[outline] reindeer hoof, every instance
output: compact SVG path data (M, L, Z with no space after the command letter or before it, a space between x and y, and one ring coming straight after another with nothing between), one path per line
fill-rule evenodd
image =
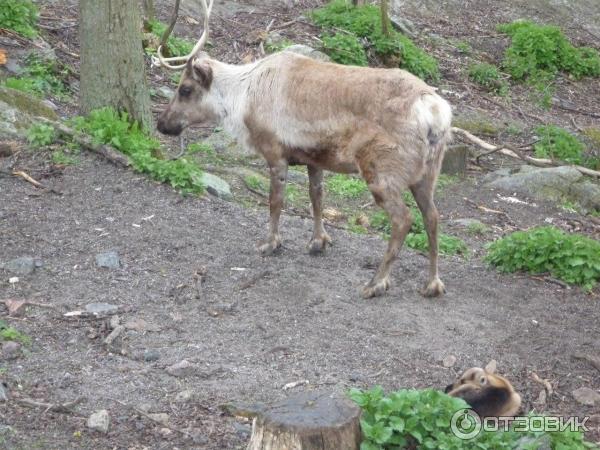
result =
M324 254L328 244L330 245L332 241L330 237L326 234L318 238L314 238L310 241L308 246L309 250L309 254L312 256L316 256Z
M362 288L361 292L362 298L366 299L383 295L388 289L390 284L388 278L375 282L372 281L368 283Z
M276 253L281 247L281 238L274 238L266 241L258 246L259 253L263 256L270 256Z
M435 278L435 279L431 281L422 293L423 296L428 297L435 297L440 296L446 292L445 287L443 283L439 278Z

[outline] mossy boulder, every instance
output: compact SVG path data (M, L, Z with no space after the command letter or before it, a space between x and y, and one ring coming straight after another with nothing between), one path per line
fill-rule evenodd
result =
M47 119L57 121L58 117L54 111L48 106L44 104L40 100L22 92L1 86L0 87L0 138L4 138L18 136L24 136L25 132L38 116Z

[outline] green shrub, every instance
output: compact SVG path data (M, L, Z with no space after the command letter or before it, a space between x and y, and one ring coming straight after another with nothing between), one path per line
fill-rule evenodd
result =
M490 244L486 258L487 262L504 272L512 272L523 271L536 274L547 273L568 283L582 286L585 290L591 290L600 278L600 242L578 234L567 234L552 225L513 233Z
M407 37L390 28L388 37L382 31L380 10L377 6L367 5L354 7L343 0L334 0L326 5L312 12L312 19L319 25L326 28L338 28L354 35L358 38L365 38L377 54L381 56L393 56L399 58L401 67L424 79L436 80L440 78L436 60L419 48ZM349 39L345 39L345 45L354 45L354 43L360 44L359 40L349 44Z
M584 145L574 136L564 129L550 125L537 127L535 131L538 135L540 139L534 146L534 152L537 157L544 158L556 159L573 164L582 164Z
M165 46L165 55L168 55L172 57L183 56L188 55L192 50L194 46L194 43L184 39L171 35L168 39ZM148 23L149 28L152 33L161 39L168 26L160 21L154 20Z
M10 88L29 93L39 97L45 94L50 94L60 99L65 99L68 95L68 90L63 81L68 74L68 70L53 60L46 60L34 54L30 54L26 60L26 66L21 74L18 78L12 77L7 78L4 84Z
M363 437L361 450L391 450L410 449L425 450L429 449L458 450L512 450L519 448L534 450L538 448L542 437L548 436L553 450L583 450L587 448L596 448L593 444L584 442L583 433L575 432L555 432L543 433L506 431L483 431L471 440L463 440L454 435L451 430L452 417L455 413L470 408L465 401L432 389L420 390L401 390L386 396L380 386L367 391L351 390L348 395L363 409L360 421ZM522 438L531 438L530 444L523 446Z
M31 342L31 338L28 336L20 332L14 328L10 326L4 321L0 319L0 341L12 341L21 342L22 344L29 345Z
M353 199L360 198L364 193L368 192L368 188L366 182L361 179L342 174L335 174L327 179L326 184L327 191L332 193L340 197L350 198Z
M324 51L330 56L333 61L342 64L360 66L367 66L368 62L365 50L357 37L355 36L344 33L337 33L334 35L327 35L322 37L323 47Z
M294 43L294 42L286 38L284 38L280 40L275 42L265 42L264 47L266 52L269 53L273 53L281 51L295 44Z
M28 38L34 38L37 34L36 26L38 15L38 10L35 4L30 0L0 0L0 28L8 29Z
M470 79L484 87L488 91L496 93L499 95L504 96L508 94L508 85L502 78L497 68L493 65L486 63L472 65L469 69L469 75Z
M511 23L499 25L497 30L511 36L511 45L506 49L503 65L515 80L531 79L535 80L553 78L558 71L567 72L577 79L586 76L600 77L600 56L596 50L584 47L576 48L567 39L559 27L548 25L540 25L530 21L516 21Z
M135 170L148 174L157 181L168 183L174 188L186 192L200 193L204 191L202 183L202 170L193 162L185 158L174 160L165 160L160 158L160 143L141 128L137 122L130 123L127 113L119 113L109 108L104 108L91 112L87 118L80 117L73 119L73 125L77 130L90 134L95 142L112 145L129 157Z
M52 153L51 158L53 163L57 165L67 166L77 164L78 160L75 156L71 155L62 150L57 150Z
M49 145L55 142L56 138L56 132L54 127L41 123L34 123L27 131L26 136L29 143L32 147L37 148L44 147Z
M263 192L269 192L270 184L268 180L263 177L256 175L248 175L244 177L244 183L251 188L256 191Z

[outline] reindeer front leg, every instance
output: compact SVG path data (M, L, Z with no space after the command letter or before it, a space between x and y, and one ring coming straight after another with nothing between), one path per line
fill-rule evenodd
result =
M325 252L327 244L331 244L331 239L323 227L322 213L323 181L323 170L314 166L308 165L309 183L309 192L313 210L314 227L312 238L308 245L310 255L317 255Z
M267 239L258 246L260 253L264 256L268 256L273 254L281 245L281 237L279 233L279 222L281 211L283 207L285 192L285 186L288 168L288 163L284 160L280 160L270 165L270 196L269 200L270 208L270 214L269 233Z

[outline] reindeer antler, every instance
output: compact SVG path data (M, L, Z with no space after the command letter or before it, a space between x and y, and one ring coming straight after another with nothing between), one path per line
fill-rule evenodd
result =
M157 57L152 57L152 64L156 66L162 66L172 70L179 70L185 67L189 59L195 56L204 46L208 40L210 15L212 11L214 0L209 0L208 5L206 0L200 0L200 3L203 9L204 15L204 29L200 38L192 50L188 55L184 56L164 58L162 54L162 48L168 39L173 29L178 16L178 13L180 0L176 0L175 9L171 23L161 38L161 42L157 50ZM182 62L182 64L175 65L169 64L173 62Z

